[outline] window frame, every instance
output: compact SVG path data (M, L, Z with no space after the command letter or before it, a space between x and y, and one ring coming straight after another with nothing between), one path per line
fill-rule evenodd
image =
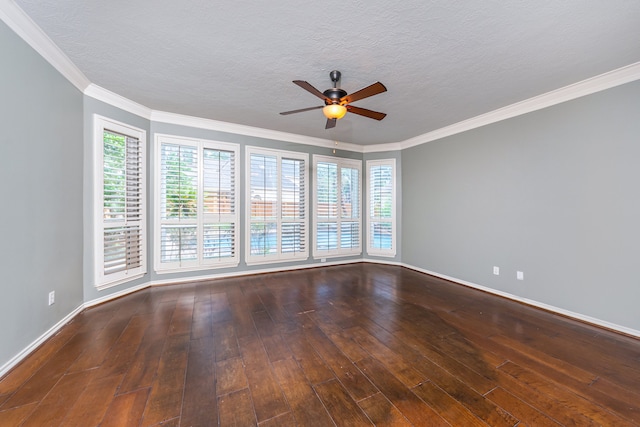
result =
M94 128L94 166L93 170L94 180L94 261L93 265L94 271L94 285L99 291L128 282L144 276L147 272L147 181L146 177L147 163L146 155L147 135L145 130L99 115L93 114ZM140 254L140 266L108 274L104 273L105 231L109 228L104 218L104 205L105 201L104 184L104 131L108 131L138 140L139 148L140 166L136 175L140 183L140 187L138 195L140 205L138 221L125 218L120 222L124 227L130 223L139 224L140 236L139 242ZM115 220L110 224L116 224Z
M245 146L245 153L245 256L245 262L247 266L255 265L296 261L303 261L309 259L309 153L289 151L252 146ZM275 209L277 213L274 220L268 222L276 222L276 253L265 255L251 255L251 227L252 223L251 184L251 158L252 154L271 156L276 157L277 195ZM296 252L282 252L282 222L291 222L282 218L282 159L299 160L304 162L304 170L303 179L304 189L302 193L304 200L304 219L294 221L299 222L304 226L304 235L300 240L304 246L304 251Z
M313 155L313 174L314 178L313 187L314 194L313 201L313 215L314 221L312 233L314 237L313 248L313 255L314 259L319 259L350 256L361 256L363 247L362 216L363 218L362 209L363 200L362 185L363 181L362 170L362 160L320 155ZM349 219L343 218L339 215L333 220L327 217L319 217L318 201L318 162L331 163L337 164L337 179L336 183L337 201L337 206L340 207L342 203L342 195L341 186L342 168L357 169L358 173L358 217L356 221L352 218ZM357 222L359 231L358 242L358 246L349 248L340 248L339 245L336 249L318 250L318 241L317 228L319 223L335 222L337 229L337 242L341 242L341 225L343 221L347 222Z
M204 139L157 133L154 138L154 172L154 271L159 274L237 267L240 261L240 235L241 231L240 222L240 186L239 182L240 148L239 144ZM206 222L204 208L204 153L205 149L234 152L234 184L233 193L234 213L225 215L226 220L217 222L222 223L232 222L234 226L234 235L233 239L234 253L232 257L208 259L204 259L204 227ZM162 220L162 175L162 144L169 144L195 148L197 152L197 217L193 220ZM162 226L167 224L194 224L196 228L196 260L177 261L162 263Z
M367 238L367 254L374 256L395 257L396 253L397 230L396 205L397 190L396 159L391 157L390 159L366 160L367 180L367 222L366 226ZM391 166L392 184L391 207L391 218L381 217L374 217L372 210L372 186L373 182L371 174L372 167L378 166ZM373 248L373 237L371 231L372 225L381 222L391 223L391 249Z

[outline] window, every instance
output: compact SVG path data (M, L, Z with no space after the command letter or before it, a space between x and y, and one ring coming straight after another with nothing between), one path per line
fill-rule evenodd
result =
M194 270L236 266L239 262L238 249L238 207L235 174L238 145L164 135L156 135L156 223L155 268L158 272Z
M95 154L95 215L95 239L96 245L94 269L96 286L101 290L142 276L146 273L146 241L145 237L146 223L145 152L146 131L95 115L94 122L96 147Z
M371 255L390 256L395 256L396 252L395 235L396 222L395 213L395 159L367 161L367 189L368 199L367 226L368 238L367 253Z
M315 236L314 257L356 255L361 253L361 217L360 213L361 187L361 161L320 156L314 156L315 188L314 210L315 214Z
M246 260L247 264L254 264L304 259L308 259L307 178L307 169L308 155L299 153L262 149L255 147L247 147L247 204L249 211L247 215L247 241Z

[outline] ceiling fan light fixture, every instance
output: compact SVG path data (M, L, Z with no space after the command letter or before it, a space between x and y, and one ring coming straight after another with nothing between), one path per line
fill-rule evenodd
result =
M346 115L347 109L345 106L338 104L327 104L323 109L323 113L327 119L340 119Z

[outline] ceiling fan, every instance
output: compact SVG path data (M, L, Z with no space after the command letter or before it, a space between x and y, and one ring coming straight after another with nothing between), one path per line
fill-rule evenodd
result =
M342 75L339 71L335 70L330 72L330 77L334 87L321 92L306 81L298 80L292 82L324 101L325 105L318 106L283 112L279 114L286 115L318 109L323 109L323 113L327 118L325 129L336 127L337 120L343 117L348 112L377 120L382 120L386 114L359 107L350 105L351 103L387 91L386 87L382 83L378 82L350 94L337 86Z

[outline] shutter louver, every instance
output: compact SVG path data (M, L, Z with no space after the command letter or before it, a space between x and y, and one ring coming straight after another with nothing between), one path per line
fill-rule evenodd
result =
M369 210L368 216L369 224L368 231L369 241L368 245L369 251L375 254L390 255L395 255L394 238L395 221L394 214L394 167L392 161L377 161L369 166Z
M281 252L290 254L297 253L301 253L306 251L305 238L306 233L305 210L305 184L304 179L305 175L305 162L298 159L291 159L283 158L281 162L282 163L281 184L281 216L282 220L281 233Z
M196 260L198 255L197 239L198 239L196 219L198 214L197 203L198 193L198 148L173 144L162 144L161 151L161 181L160 185L161 197L161 221L167 221L161 225L160 248L162 262L176 262L180 263Z
M103 259L102 272L104 277L141 269L143 265L143 197L143 163L142 146L139 139L107 130L103 130Z
M205 148L203 158L203 204L204 208L203 251L203 259L208 260L222 260L235 257L236 252L235 243L236 238L235 191L235 152L211 149Z

